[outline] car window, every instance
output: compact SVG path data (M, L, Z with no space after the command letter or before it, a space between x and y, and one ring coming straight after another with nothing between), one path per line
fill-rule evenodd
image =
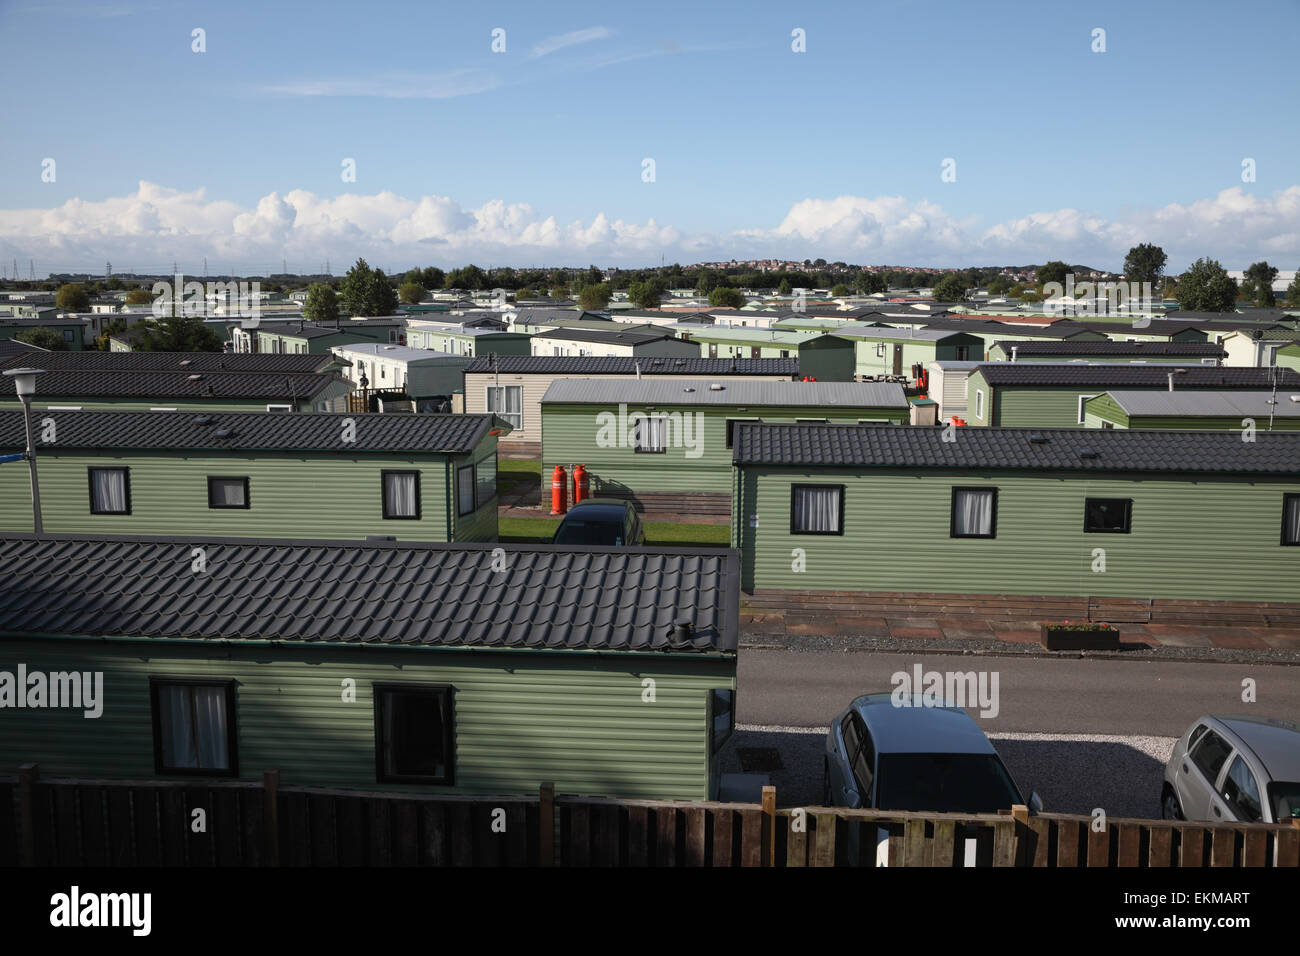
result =
M860 736L856 725L853 720L853 715L849 714L844 720L841 727L845 748L845 759L851 765L857 751L860 741Z
M992 813L1024 802L1007 772L996 755L968 754L887 754L879 758L879 781L877 805L879 809L904 811Z
M1210 784L1214 785L1223 766L1233 748L1216 732L1208 730L1192 749L1190 754L1192 761L1200 770Z
M552 543L561 544L602 546L616 546L623 544L623 526L619 521L595 520L590 521L571 516L564 519Z
M1300 818L1300 783L1292 782L1275 781L1268 784L1269 801L1273 811L1273 818L1275 822L1283 822L1288 820Z
M1263 819L1258 785L1250 769L1241 757L1237 756L1233 761L1224 782L1222 796L1228 807L1239 821L1248 822L1257 822Z
M1189 736L1187 745L1189 750L1195 745L1200 738L1208 729L1207 725L1201 724L1195 727Z
M854 777L864 805L869 805L873 778L873 770L875 759L874 745L869 731L859 717L855 713L854 717L855 729L860 740L851 764Z

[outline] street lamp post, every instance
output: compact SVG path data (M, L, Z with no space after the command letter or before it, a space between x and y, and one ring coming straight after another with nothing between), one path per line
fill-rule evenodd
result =
M36 457L30 413L32 396L35 392L36 375L43 374L44 370L31 368L21 368L4 371L5 375L13 379L17 394L23 406L26 438L25 456L28 460L32 501L34 532L39 535L43 533L43 527L38 485Z

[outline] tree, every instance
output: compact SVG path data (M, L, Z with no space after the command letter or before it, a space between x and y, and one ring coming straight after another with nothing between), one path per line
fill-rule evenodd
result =
M141 327L145 324L140 321L128 321L124 319L117 319L105 325L100 335L94 339L94 349L101 351L111 351L110 337Z
M223 352L223 342L214 330L196 316L173 315L158 319L153 323L143 325L141 334L136 345L137 350L151 352L185 352L194 351Z
M1148 282L1155 286L1163 273L1167 258L1165 252L1157 245L1143 243L1130 248L1124 263L1124 275L1129 282Z
M1207 258L1200 258L1178 279L1177 292L1179 307L1183 311L1228 312L1234 311L1237 294L1237 285L1217 261Z
M709 293L708 301L711 306L722 308L731 308L738 309L743 307L745 303L745 296L738 290L723 286L717 286Z
M887 285L883 275L866 270L861 270L855 280L855 285L860 294L870 295L887 291Z
M1015 298L1019 298L1024 295L1024 287L1019 283L1014 283L1008 291L1008 296Z
M317 283L309 287L302 311L304 318L315 323L336 323L339 318L339 306L337 294L331 286Z
M831 295L835 297L842 297L850 295L850 290L848 286L842 283L838 283L831 288Z
M125 303L129 305L143 305L151 302L152 298L149 292L142 288L136 288L129 291L125 298Z
M59 310L67 312L88 312L90 308L89 296L83 286L77 283L69 283L60 286L56 295L55 305Z
M955 273L946 273L935 286L933 292L935 299L939 301L949 301L958 302L964 300L967 292L967 287L961 276Z
M1004 277L999 275L990 280L987 285L987 290L990 295L1000 296L1005 294L1011 289L1011 283Z
M1287 300L1290 307L1300 307L1300 269L1298 269L1294 278L1287 290Z
M1252 264L1245 272L1245 276L1254 282L1255 292L1252 298L1256 305L1260 307L1273 307L1276 303L1276 298L1272 290L1272 284L1278 273L1278 269L1269 265L1265 260Z
M1066 278L1070 271L1070 267L1064 262L1057 260L1052 260L1036 270L1036 280L1040 286L1050 282L1056 282L1064 286Z
M443 289L445 281L445 274L442 270L435 267L427 267L421 271L421 282L425 289L432 290Z
M780 283L777 290L779 295L790 295L792 292L792 287L790 282L787 278L783 278Z
M629 298L639 309L656 309L660 304L663 293L662 282L658 279L651 279L643 282L633 282L629 287Z
M514 294L515 301L517 302L522 300L531 299L536 297L536 293L530 288L525 287L517 290Z
M19 341L50 351L67 351L67 344L60 333L52 329L44 327L38 327L15 334L15 338Z
M472 263L464 267L453 270L446 278L447 287L469 290L481 290L490 287L490 282L484 271Z
M612 291L607 283L585 285L579 293L578 303L581 309L591 311L599 311L605 309L608 305L612 295Z
M378 316L394 314L397 304L397 295L382 270L370 268L364 259L359 258L340 283L339 296L343 311L349 316Z
M570 295L570 290L568 286L563 284L553 287L550 291L550 297L556 299L567 299Z
M418 282L405 282L398 288L398 293L402 302L411 305L417 304L423 299L425 291L423 286Z

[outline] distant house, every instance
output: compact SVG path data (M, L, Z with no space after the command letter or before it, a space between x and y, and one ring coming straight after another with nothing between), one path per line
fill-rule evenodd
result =
M699 355L698 348L666 332L624 331L569 328L555 328L535 333L532 338L532 352L533 356L659 357L695 357Z
M286 323L261 322L257 327L233 329L236 352L255 351L261 353L283 354L327 353L336 346L360 342L378 342L390 344L405 344L405 319L398 316L344 320L332 325L319 325L301 321ZM255 342L255 348L246 347Z
M1031 341L998 341L990 347L987 358L991 361L1021 361L1059 363L1078 361L1092 363L1130 363L1219 365L1228 354L1222 346L1208 342L1146 341L1130 342L1061 341L1057 342Z
M745 421L859 422L902 423L908 420L909 404L899 384L773 382L708 379L688 380L657 377L608 381L560 379L553 382L542 399L542 474L547 477L556 465L586 467L593 495L630 498L647 510L674 512L696 510L727 514L732 482L730 458L734 428Z
M216 779L256 781L274 767L293 785L452 794L535 795L544 781L562 793L639 799L702 800L718 797L719 752L734 727L739 607L737 554L728 550L632 549L257 539L188 534L183 537L9 536L0 537L0 612L7 652L31 674L100 674L107 705L89 721L84 707L6 709L0 766L7 773L30 761L51 777L170 780L201 786ZM308 501L321 492L315 484L301 493Z
M655 357L646 358L622 357L484 356L474 360L464 370L464 409L471 414L494 413L509 422L514 430L502 439L500 448L513 454L539 457L541 449L541 398L556 379L625 380L647 377L676 379L717 378L728 381L789 381L799 376L798 359L718 359Z
M942 602L949 611L995 607L1014 599L1071 608L1060 617L1109 620L1245 620L1300 620L1300 432L1261 432L1245 443L1239 432L991 428L959 430L953 442L939 428L768 424L739 425L734 443L736 501L731 543L742 552L742 584L756 607L770 606L766 598L812 601L818 592L861 592L866 603ZM794 548L805 555L799 567L791 567Z
M1293 402L1285 392L1240 390L1222 391L1188 389L1173 391L1150 390L1116 390L1103 393L1084 402L1084 424L1091 428L1219 429L1245 434L1248 428L1254 432L1270 430L1300 430L1300 400Z
M504 427L491 416L266 415L262 413L54 412L42 415L51 425L36 438L45 530L74 533L157 534L183 529L204 534L359 539L374 534L433 541L491 541L496 539L496 436ZM0 530L26 531L32 524L25 469L0 469ZM0 411L0 448L7 454L24 448L22 414Z
M1263 389L1271 387L1270 370L1186 365L1101 365L1007 362L982 365L970 373L968 387L969 399L967 423L974 426L1061 427L1080 426L1084 423L1083 402L1103 392L1122 389ZM1300 387L1300 375L1288 372L1281 380L1284 387Z
M1268 367L1280 364L1277 356L1286 347L1300 344L1300 330L1280 328L1230 331L1220 340L1228 356L1226 364L1243 367Z
M714 358L797 358L801 344L817 336L817 332L803 331L787 331L729 326L700 326L683 323L670 328L695 345L695 354L701 357Z
M855 374L861 377L904 376L915 381L914 369L926 367L930 362L945 360L963 361L982 358L983 339L973 334L937 329L897 328L850 323L834 331L834 337L853 341L855 345Z
M11 339L21 334L42 328L51 330L62 338L67 349L72 350L83 350L86 346L90 323L86 319L74 317L60 317L59 310L52 308L37 308L29 311L39 314L23 316L0 316L0 339Z

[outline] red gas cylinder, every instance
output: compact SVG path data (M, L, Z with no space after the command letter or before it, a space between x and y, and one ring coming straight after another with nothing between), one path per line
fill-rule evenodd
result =
M577 504L590 496L589 487L589 477L584 464L578 464L575 469L573 474L574 484L574 503Z
M567 471L560 465L556 465L553 471L552 480L552 515L563 514L567 512Z

